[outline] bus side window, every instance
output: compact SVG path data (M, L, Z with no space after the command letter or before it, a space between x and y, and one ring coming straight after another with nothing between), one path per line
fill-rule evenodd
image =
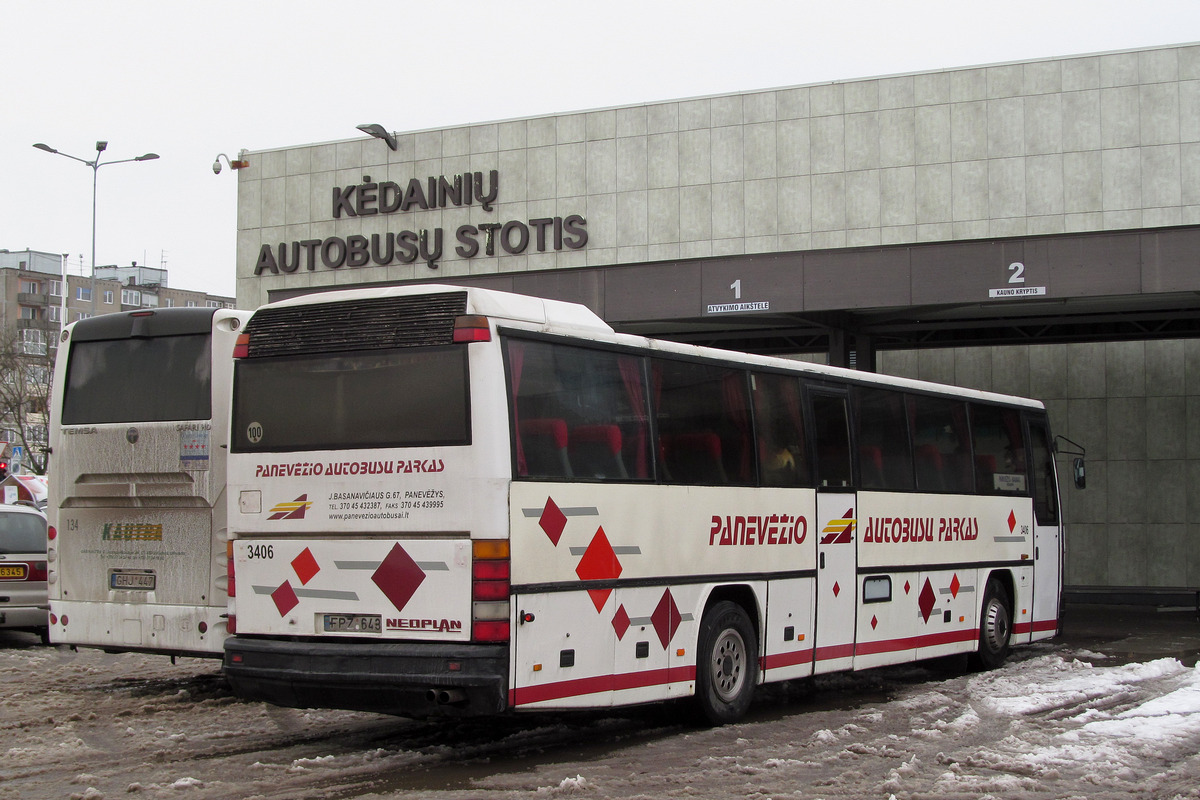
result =
M845 396L814 392L812 398L814 433L817 451L818 485L826 487L849 487L852 482L852 468L847 407Z
M913 488L913 466L903 394L895 390L865 387L855 389L861 484L864 489L909 490Z
M943 491L959 493L973 493L973 469L965 403L947 398L919 395L908 395L907 404L913 440L916 472L916 488L921 491Z
M1058 503L1054 454L1045 419L1029 419L1030 444L1032 453L1031 464L1035 515L1039 525L1056 525L1058 521Z
M705 364L659 359L652 362L660 454L664 468L664 479L668 482L696 485L746 485L754 482L754 463L751 442L751 420L746 374L740 370Z
M516 477L619 481L651 479L649 444L649 423L641 358L609 351L537 341L510 339L506 341Z
M991 494L998 493L1024 494L1028 492L1028 481L1025 446L1019 413L1016 409L1002 408L973 402L970 406L970 420L976 468L976 487L978 492Z
M763 373L752 374L752 385L755 415L757 452L762 486L811 486L811 471L808 460L801 406L800 384L797 377Z

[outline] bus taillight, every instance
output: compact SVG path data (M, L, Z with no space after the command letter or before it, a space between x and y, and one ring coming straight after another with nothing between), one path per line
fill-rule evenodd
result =
M463 315L455 318L453 337L453 342L458 343L481 342L492 341L487 316L475 315Z
M472 639L478 641L508 641L510 634L510 604L509 600L510 578L509 544L507 540L478 540L473 542L472 585Z
M236 596L235 583L234 554L233 540L226 540L227 566L227 593L228 599L225 617L226 621L226 633L233 636L236 632L236 615L234 611L232 599Z
M235 577L233 551L233 541L228 539L226 543L227 559L227 593L228 597L236 597L235 584Z
M233 350L232 357L236 359L239 358L247 358L249 355L249 344L250 338L248 333L243 333L238 335Z

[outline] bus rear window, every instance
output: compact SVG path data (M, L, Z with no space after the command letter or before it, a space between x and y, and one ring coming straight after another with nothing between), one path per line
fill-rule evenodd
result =
M462 345L284 358L242 359L235 364L235 376L232 443L234 452L266 452L469 444L469 417L467 351Z
M211 337L205 334L74 342L71 348L63 399L62 424L68 425L189 420L207 420L211 418Z

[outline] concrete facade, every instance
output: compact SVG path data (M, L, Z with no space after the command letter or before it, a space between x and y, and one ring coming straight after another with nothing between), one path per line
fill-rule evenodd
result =
M1188 338L1200 331L1200 256L1191 243L1200 231L1200 45L1185 45L795 87L397 134L395 152L379 139L359 139L251 153L239 174L237 300L244 309L290 294L348 285L441 281L540 291L586 303L622 329L654 334L665 320L720 324L705 313L745 265L763 264L772 314L813 323L814 311L837 314L836 297L863 311L921 306L916 293L896 298L883 282L910 268L909 286L948 287L981 300L941 299L948 307L975 305L999 317L1020 307L986 299L1009 276L1012 247L1029 263L1030 284L1049 287L1035 312L1052 314L1087 295L1094 313L1148 308L1189 324ZM1088 447L1089 489L1062 489L1070 530L1066 583L1077 586L1200 586L1200 437L1200 339L1169 337L1170 329L1133 327L1088 339L1082 327L1058 335L1054 343L914 350L880 350L878 371L1030 396L1047 401L1055 430ZM390 181L400 193L475 173L478 190L496 190L490 211L478 202L414 204L385 214L379 186ZM445 241L438 259L369 256L353 267L346 250L410 232L414 241L440 228ZM583 219L587 240L551 237L548 220ZM463 226L476 232L477 252L455 252ZM522 229L545 233L544 247L522 241ZM484 248L486 226L495 227L492 254ZM994 251L998 256L984 266L976 254ZM1108 248L1108 233L1129 246ZM745 325L768 317L740 316Z

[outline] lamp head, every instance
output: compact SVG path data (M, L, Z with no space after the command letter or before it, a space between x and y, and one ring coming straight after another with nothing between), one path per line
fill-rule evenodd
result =
M43 143L36 143L32 145L37 149L52 153L58 153L57 150Z
M107 141L96 141L96 149L97 153L103 152L107 149L108 143Z
M360 130L376 138L384 140L392 151L396 151L398 148L397 142L393 134L382 126L376 123L366 123L355 126Z

